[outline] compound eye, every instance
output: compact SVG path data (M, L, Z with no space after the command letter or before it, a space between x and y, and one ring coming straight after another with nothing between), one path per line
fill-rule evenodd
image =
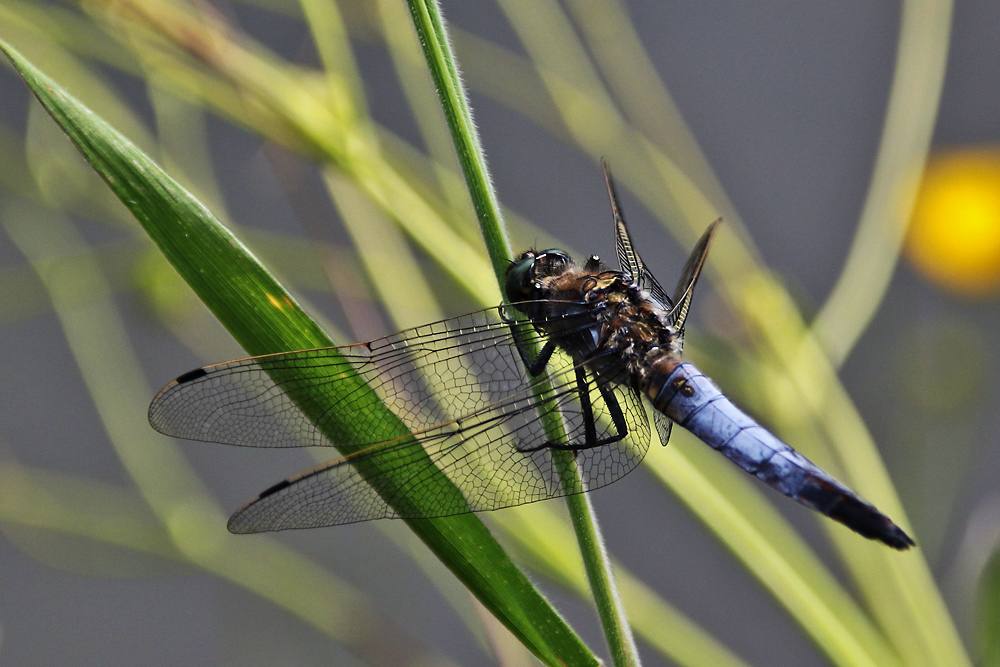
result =
M533 278L536 255L527 253L518 260L514 262L508 267L505 285L506 297L511 304L530 299L533 291Z
M561 274L572 262L570 255L565 251L556 248L546 250L538 255L537 259L544 265L544 272L546 276L551 276Z
M552 248L539 253L538 256L547 256L550 260L554 260L566 262L570 262L570 257L568 252L564 250L556 248Z

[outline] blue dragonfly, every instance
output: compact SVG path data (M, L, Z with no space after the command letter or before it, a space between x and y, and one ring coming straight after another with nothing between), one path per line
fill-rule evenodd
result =
M672 297L660 286L634 248L607 165L604 174L614 219L618 269L608 268L594 255L578 266L563 250L526 251L508 267L505 288L508 304L445 320L355 345L272 354L209 366L182 375L158 392L149 409L149 423L161 433L187 439L257 447L337 446L350 453L273 485L233 514L227 526L236 533L319 527L383 518L424 518L498 509L595 489L620 479L638 465L648 449L651 431L643 398L652 406L655 426L664 446L675 423L686 429L748 473L784 495L839 522L863 536L902 550L915 545L911 538L885 515L768 431L731 402L712 381L681 356L692 295L720 220L710 225L693 250ZM359 377L411 431L406 437L393 437L361 407L367 393L351 389L347 379ZM440 495L428 479L441 471L461 493ZM567 477L555 453L571 451L577 474ZM333 415L358 414L351 432L338 430ZM553 417L560 422L565 437L550 437ZM391 474L393 485L371 485L368 480Z

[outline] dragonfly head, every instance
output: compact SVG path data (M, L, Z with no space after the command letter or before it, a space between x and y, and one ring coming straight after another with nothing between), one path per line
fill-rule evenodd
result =
M559 249L550 249L543 251L528 250L508 266L505 288L508 301L515 305L520 302L539 299L545 297L542 293L542 279L548 277L562 274L573 263L567 252Z

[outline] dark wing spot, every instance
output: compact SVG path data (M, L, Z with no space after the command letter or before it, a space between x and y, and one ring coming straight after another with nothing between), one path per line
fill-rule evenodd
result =
M181 375L174 380L179 384L183 384L198 379L207 375L207 371L203 368L199 368L188 372Z
M291 485L288 480L284 480L261 492L258 497L258 500L265 498L278 492Z

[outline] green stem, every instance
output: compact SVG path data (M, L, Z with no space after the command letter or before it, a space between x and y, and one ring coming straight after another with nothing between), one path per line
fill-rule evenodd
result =
M635 666L640 664L638 653L612 571L612 567L588 493L567 495L567 503L591 589L611 653L612 659L616 667ZM560 452L568 458L572 460L572 452Z
M407 0L410 10L460 161L498 283L502 287L505 281L506 271L512 253L503 227L499 204L489 176L485 158L475 127L463 84L460 79L437 0Z
M463 85L460 79L436 0L407 0L431 74L435 84L477 214L498 284L503 286L511 253L503 227L498 201L488 175L485 158L475 128ZM615 664L619 666L639 664L637 651L611 573L611 565L603 546L595 516L585 495L572 491L584 489L571 455L553 457L568 494L567 502L599 614ZM564 432L560 423L546 426L553 432Z

